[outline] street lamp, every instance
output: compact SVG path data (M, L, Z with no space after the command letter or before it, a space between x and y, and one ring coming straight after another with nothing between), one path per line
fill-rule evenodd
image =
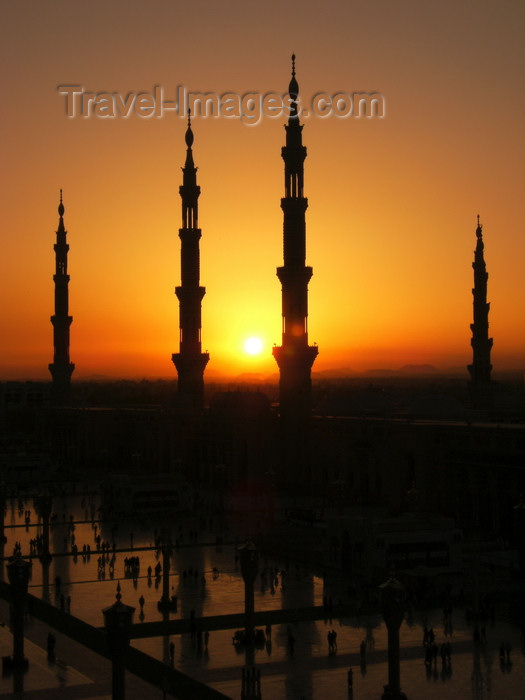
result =
M525 504L522 492L521 494L519 503L513 507L516 534L519 550L519 570L521 580L525 579Z
M163 585L163 591L162 596L158 604L158 609L163 611L176 610L177 608L177 598L170 598L169 579L170 565L170 558L172 551L172 542L170 530L168 526L161 527L160 540L160 546L162 554L163 564L162 562Z
M28 585L32 564L24 559L20 556L16 556L7 564L7 569L10 585L13 605L12 610L13 655L7 661L8 667L15 669L26 669L28 666L28 661L24 656L24 611L27 597Z
M241 571L245 587L245 630L246 638L250 644L253 643L254 631L254 584L258 571L258 560L259 556L257 548L251 539L248 539L246 543L238 547Z
M241 700L260 700L260 675L259 670L255 668L254 659L254 584L258 571L259 552L257 548L250 538L246 543L238 547L241 570L245 588L245 633L246 667L242 672L242 685Z
M273 524L275 519L275 478L276 474L272 467L263 475L266 477L268 485L268 519L270 524Z
M129 646L132 618L135 608L127 605L121 602L121 591L120 582L117 583L116 602L103 610L106 631L109 649L112 661L112 700L124 700L125 696L125 658Z
M399 629L404 616L405 591L404 586L394 577L396 573L392 572L390 578L379 587L381 594L382 613L388 630L388 685L384 686L383 700L406 700L406 695L400 689L400 658Z
M519 554L519 587L523 588L525 581L525 504L522 492L519 503L513 507L515 523ZM518 613L522 629L525 625L525 603L521 594L519 604Z
M53 498L51 493L46 488L34 498L35 508L38 514L42 517L43 527L42 553L41 558L44 563L51 561L51 555L49 545L49 529Z

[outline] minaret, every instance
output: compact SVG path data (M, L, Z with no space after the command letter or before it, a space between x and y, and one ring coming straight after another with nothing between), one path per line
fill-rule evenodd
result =
M58 404L67 402L70 392L71 378L75 365L70 362L69 350L70 346L70 326L73 319L68 312L68 286L70 277L67 273L67 259L69 247L66 241L67 232L64 226L64 207L62 199L62 190L60 190L60 201L58 209L59 219L56 242L54 246L55 256L55 273L53 278L55 285L54 303L55 313L50 319L53 326L54 362L48 365L52 376L54 399Z
M493 339L489 337L488 331L489 327L488 318L491 303L487 303L487 285L488 275L484 258L484 245L482 235L482 226L479 221L478 214L476 234L477 241L473 266L474 271L473 306L473 322L470 327L472 332L471 344L473 351L473 363L467 366L471 377L471 387L474 404L478 407L486 406L490 396L489 388L490 386L492 366L490 360L490 355L493 343Z
M295 55L292 55L292 76L289 86L291 106L286 132L286 145L281 149L285 167L285 196L280 200L284 216L283 234L284 265L277 268L277 275L282 285L282 346L273 348L273 354L280 370L280 413L283 418L306 418L311 412L311 369L318 352L317 346L308 346L308 283L313 273L312 268L305 265L306 247L306 235L305 214L308 204L303 192L303 165L307 150L302 144L302 126L299 121L297 102L299 89L295 74Z
M205 293L205 288L199 285L200 264L199 241L201 237L201 230L198 226L198 198L200 194L200 188L196 183L197 169L194 164L192 150L194 137L191 128L190 113L188 110L188 124L185 137L187 147L186 160L183 169L183 183L179 189L182 201L182 228L178 229L181 242L181 286L176 287L175 292L179 302L180 352L172 355L172 360L178 373L178 393L186 400L188 408L195 410L202 410L204 403L204 384L203 375L210 354L201 352L201 303Z

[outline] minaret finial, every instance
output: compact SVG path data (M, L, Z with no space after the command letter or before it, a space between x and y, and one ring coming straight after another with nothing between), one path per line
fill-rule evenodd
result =
M191 111L192 110L188 109L188 119L187 128L185 136L185 141L188 148L189 149L191 149L192 145L193 145L194 137L193 133L191 129Z
M65 209L64 208L62 194L62 189L60 189L60 198L58 210L59 216L62 218L64 214Z
M480 216L478 213L477 218L477 225L476 234L478 239L481 238L482 234L482 226L480 223Z
M291 102L290 117L290 121L293 117L295 122L298 116L297 101L299 93L299 88L298 83L296 79L295 66L295 54L292 54L292 76L289 85L289 95Z

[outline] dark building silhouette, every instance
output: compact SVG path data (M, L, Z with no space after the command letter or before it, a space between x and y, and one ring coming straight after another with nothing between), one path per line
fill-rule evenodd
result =
M280 375L279 391L280 401L280 413L283 418L301 418L309 415L311 408L311 369L319 348L308 345L308 283L312 276L312 268L305 265L306 251L306 235L305 214L308 204L303 191L303 165L307 150L302 144L302 131L297 106L299 89L295 74L295 54L292 58L292 76L289 86L291 108L286 131L286 145L281 149L285 167L285 196L280 200L284 216L283 227L283 243L284 265L277 268L277 275L282 285L282 345L274 347L273 354L279 367Z
M0 383L0 476L10 489L25 491L39 485L99 478L115 494L125 481L131 510L142 500L160 497L165 505L174 491L182 504L190 484L213 495L216 507L234 518L251 518L262 531L286 516L309 527L298 538L274 537L271 543L288 556L316 556L312 538L318 535L320 557L330 542L328 557L346 567L367 571L367 550L384 566L386 548L379 545L385 517L399 517L416 491L419 510L454 519L458 528L508 537L508 519L525 484L523 464L525 400L522 378L503 397L498 390L490 410L471 410L465 377L407 376L318 379L311 393L311 371L318 349L307 344L307 285L313 270L305 265L305 213L308 201L303 197L303 164L307 149L302 146L298 109L298 88L293 64L290 88L292 106L282 153L285 166L284 229L284 265L276 271L282 284L283 318L283 345L273 349L280 371L281 416L275 407L276 387L268 386L271 398L258 391L222 391L202 379L209 355L201 352L201 304L205 291L199 282L199 239L197 208L199 193L192 151L193 137L190 122L186 132L187 155L183 169L181 247L182 284L175 290L180 303L180 352L172 356L179 376L177 400L172 402L175 380L168 382L71 382L74 404L49 407L45 390L32 383ZM483 254L482 230L478 220L474 275L473 359L469 387L490 387L492 340L488 338L487 276ZM67 247L61 197L57 232L55 290L55 362L49 367L58 387L69 386L73 366L69 361ZM353 509L361 525L340 519L346 509ZM411 559L409 550L400 548L396 556ZM439 562L427 547L427 562ZM310 527L315 520L327 524L317 528ZM376 529L368 525L381 519Z
M196 180L197 169L194 164L192 150L194 137L191 128L190 114L188 111L188 125L185 136L187 148L186 159L183 169L183 183L179 190L182 201L182 228L178 229L181 242L181 285L175 288L175 292L179 302L180 352L172 355L172 360L178 373L178 393L188 408L199 411L204 407L204 384L203 375L210 354L201 352L201 304L206 289L199 284L200 262L199 241L201 237L201 230L198 226L198 199L201 192Z
M473 322L470 327L472 332L471 344L473 352L473 363L467 366L471 377L470 387L473 404L478 408L489 407L491 392L490 386L492 365L490 359L490 355L493 343L493 339L489 337L488 331L489 327L488 316L491 304L487 302L487 287L488 275L484 258L484 244L482 236L482 226L479 221L479 214L476 231L477 241L473 266L474 273L473 304Z
M53 329L54 359L49 367L52 377L54 399L56 403L66 403L70 395L71 378L75 365L70 362L70 326L73 319L69 314L68 305L69 307L68 286L70 278L67 272L67 262L69 247L66 240L67 232L64 226L64 207L62 199L62 190L60 190L60 201L58 209L59 217L59 224L56 234L57 238L54 246L55 256L55 273L53 278L55 286L54 303L55 313L51 318Z

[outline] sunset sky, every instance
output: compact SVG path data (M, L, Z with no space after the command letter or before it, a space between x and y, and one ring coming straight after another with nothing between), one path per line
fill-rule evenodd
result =
M309 341L320 345L314 371L341 368L362 370L428 362L443 370L471 362L472 268L477 213L483 225L494 369L525 368L525 234L524 227L525 5L518 0L326 0L266 0L192 0L35 1L2 3L0 26L2 113L0 216L2 221L0 336L0 379L50 378L47 367L53 358L52 335L54 250L59 189L63 187L70 273L71 353L75 380L95 374L119 377L177 377L170 355L178 350L179 307L173 288L180 283L181 170L185 157L185 118L169 111L162 116L68 117L60 85L78 85L92 93L153 93L156 85L172 100L179 85L188 91L261 95L286 92L290 76L290 55L294 52L303 107L315 93L379 92L384 98L384 117L305 117L303 139L306 146L307 264L314 268L309 288ZM201 284L207 288L202 307L202 350L211 353L205 377L278 371L270 349L281 342L281 291L275 268L282 264L283 126L287 117L263 117L257 126L224 116L193 119L195 163L198 167L201 268ZM262 354L246 354L243 343L250 336L262 338Z

